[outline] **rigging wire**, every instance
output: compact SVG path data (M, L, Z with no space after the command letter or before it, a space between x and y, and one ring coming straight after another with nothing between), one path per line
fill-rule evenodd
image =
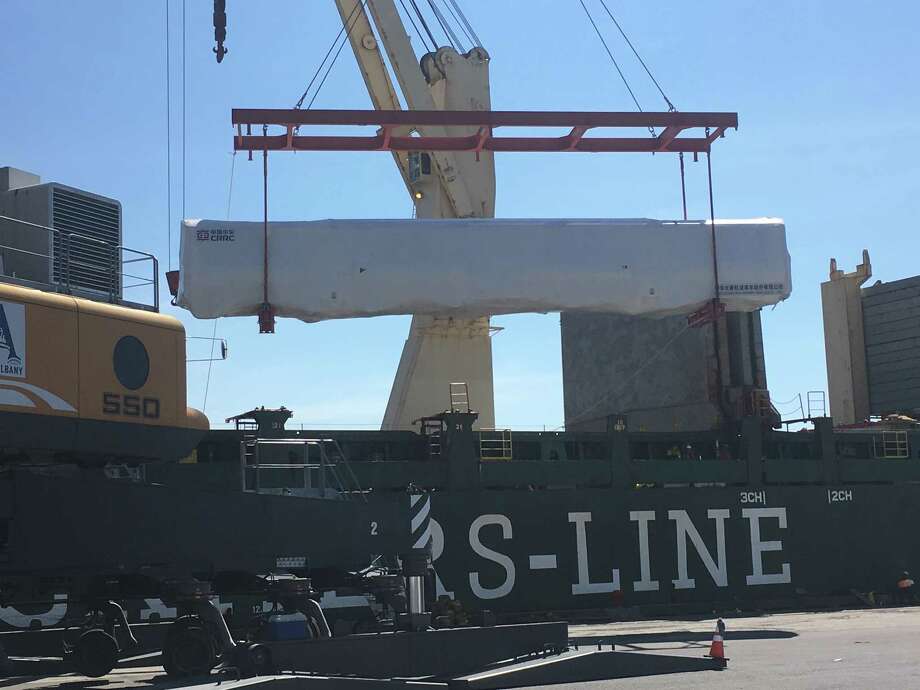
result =
M610 59L624 84L638 111L642 112L643 110L622 70L616 60L613 54L595 21L583 0L579 0L581 5Z
M166 149L167 157L167 226L168 266L172 270L171 238L172 232L171 199L171 103L170 94L171 90L170 77L170 42L169 8L170 0L165 0L166 18L165 32L166 54L165 58L166 74L166 131L167 145Z
M363 4L363 0L356 0L355 4L326 53L310 80L306 88L301 96L295 104L294 109L300 109L310 90L332 52L345 31L348 24L359 7Z
M716 387L719 396L717 402L719 410L724 412L724 393L723 384L724 378L722 366L720 326L718 313L715 308L720 304L720 288L716 234L716 224L714 210L714 202L711 159L711 151L707 150L706 154L709 204L714 288L714 297L712 301L713 311L713 349L716 361ZM706 127L705 134L708 139L710 133L710 128Z
M186 0L182 0L182 5L182 113L182 217L183 221L186 217L186 113L186 102L187 98L186 79L186 23Z
M676 108L668 97L651 71L636 49L624 30L607 5L606 0L599 0L607 14L616 26L621 35L655 86L666 103L670 111L676 111Z
M430 52L434 52L437 48L437 42L417 4L416 0L409 0L421 24L424 28L431 41L432 47Z
M461 43L441 12L433 0L427 0L428 4L452 47L459 52L463 52L461 48Z
M409 20L421 42L426 51L430 52L431 51L423 35L419 29L405 3L405 0L399 0L405 14Z
M667 105L669 112L677 112L676 108L663 89L660 83L654 75L609 7L606 0L598 0L608 16L612 21L637 60ZM642 110L623 74L613 57L612 53L589 12L583 0L580 0L581 4L603 44L634 101L638 110ZM688 220L684 158L683 152L679 153L679 165L683 219ZM650 134L655 137L655 131L653 127L649 127Z
M469 42L471 47L477 47L474 40L457 15L451 5L447 0L442 0L443 4L462 33Z
M448 1L456 11L459 16L462 23L469 32L469 34L474 42L475 46L481 47L482 43L471 24L463 12L462 9L457 0L448 0Z
M217 327L220 320L218 316L214 321L212 332L210 353L209 355L204 396L202 407L202 412L206 412L210 382L214 357L214 348L216 340Z
M708 185L709 201L712 254L714 285L714 298L717 302L720 298L720 286L718 268L718 262L716 236L716 224L714 212L711 155L710 151L706 151ZM708 139L710 132L708 126L705 131L705 133Z
M306 109L309 110L317 98L329 75L344 47L348 43L352 31L357 23L360 13L355 15L348 29L345 37L342 41L328 66L311 99L308 104ZM359 3L362 13L365 0L363 0Z
M208 360L208 365L202 410L202 412L206 412L210 381L214 356L214 350L216 339L217 327L220 319L219 317L214 320L212 332L210 352ZM226 218L229 222L230 218L234 176L236 153L238 153L234 150L231 157L231 168L229 178L229 184L227 205Z
M683 216L683 220L688 220L686 190L685 173L684 158L684 153L682 150L679 154L679 163L681 187L682 204Z

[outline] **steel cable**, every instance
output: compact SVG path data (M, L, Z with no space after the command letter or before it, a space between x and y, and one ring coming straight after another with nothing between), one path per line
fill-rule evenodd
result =
M406 7L405 0L399 0L404 12L409 20L419 38L421 43L425 50L430 52L432 49L428 47L428 45L422 33L415 22L409 9Z
M638 111L642 112L643 110L636 97L630 85L601 32L594 19L583 0L579 0L580 3L594 30L601 42L611 61L624 84ZM655 132L650 128L653 133Z
M462 24L466 27L476 46L482 47L482 43L475 31L462 10L457 0L448 0L457 12L461 20Z
M462 33L472 46L470 47L475 47L475 43L474 40L454 11L451 7L451 4L447 0L443 0L443 4Z
M659 83L650 70L613 14L607 5L605 0L600 0L602 6L619 31L621 35L655 86L666 103L670 111L676 111L676 108L663 90Z
M409 0L421 24L424 28L430 39L433 47L430 51L434 52L437 48L437 42L417 4L415 0Z
M461 42L433 0L427 0L428 3L438 22L452 47L459 52L463 52L461 48Z
M319 83L313 96L307 106L307 110L311 109L329 75L344 47L348 43L351 32L356 24L360 14L355 16L347 30L347 34L340 44L323 77Z
M206 412L210 381L214 356L214 350L216 339L217 328L220 318L215 319L212 331L211 343L203 402L202 408L202 412ZM233 151L231 157L231 168L229 178L228 199L227 203L226 220L230 220L232 197L234 176L236 151Z
M166 116L167 158L167 233L168 255L168 268L172 270L171 237L172 224L171 213L171 97L170 41L169 8L170 0L165 0L166 14L165 38L166 46L166 58L165 62L166 70Z
M326 53L323 59L318 66L307 86L305 90L293 108L298 110L302 105L315 81L335 47L358 8L363 5L363 0L357 0L355 4L333 41Z
M186 125L187 118L186 113L187 90L186 87L186 45L187 41L186 34L186 2L183 0L182 7L182 108L182 219L184 220L186 216Z

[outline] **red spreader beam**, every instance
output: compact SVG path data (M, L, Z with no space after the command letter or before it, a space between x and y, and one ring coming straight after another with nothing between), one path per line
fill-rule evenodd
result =
M566 151L587 152L708 152L713 142L731 128L737 129L738 121L737 113L671 112L594 112L340 110L232 109L232 122L237 131L233 148L238 151L389 151L544 152ZM378 128L375 136L308 135L299 133L304 127L373 126ZM557 127L570 129L564 136L495 136L495 130L502 127ZM647 136L586 136L591 130L601 128L647 130ZM477 132L461 135L443 135L443 127L477 128ZM271 135L269 128L284 127L284 132ZM425 134L432 129L442 129L435 135ZM649 128L662 130L653 136ZM694 134L684 133L688 130L703 130ZM408 136L409 132L420 132L420 136Z

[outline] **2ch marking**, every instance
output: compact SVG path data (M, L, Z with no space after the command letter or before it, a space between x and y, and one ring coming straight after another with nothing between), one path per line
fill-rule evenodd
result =
M853 494L852 490L835 490L827 489L827 499L829 504L843 502L853 502Z

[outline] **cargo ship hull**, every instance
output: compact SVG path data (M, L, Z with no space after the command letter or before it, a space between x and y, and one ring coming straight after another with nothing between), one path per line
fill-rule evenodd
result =
M833 430L829 419L816 419L814 432L793 433L768 430L757 417L718 432L635 433L614 426L606 433L508 433L474 431L475 413L446 413L423 421L422 432L290 431L268 418L263 438L257 430L212 430L184 462L152 464L129 480L54 478L19 469L0 482L0 537L0 574L25 576L27 585L44 592L45 603L0 602L0 624L7 629L58 625L75 600L62 564L104 577L148 568L152 560L169 566L175 554L201 554L210 573L231 570L261 572L296 555L304 567L361 567L355 559L339 563L334 553L393 556L412 546L429 548L436 577L435 594L459 601L465 610L505 614L584 610L688 608L755 608L777 601L804 606L817 597L874 593L891 594L902 571L920 570L920 544L912 530L920 519L920 433L915 429L871 429L858 433ZM132 621L169 618L170 609L157 600L123 598ZM330 588L322 595L325 608L368 608L359 593ZM321 464L313 463L304 448L334 447ZM222 605L249 611L260 602L237 602L221 594Z
M730 604L742 607L756 606L758 601L875 591L888 593L902 571L920 568L920 547L911 527L920 519L920 486L796 486L756 488L594 489L529 492L484 491L469 495L435 494L431 501L433 553L439 592L479 608L505 612L588 609L677 604Z
M911 531L920 520L920 486L853 485L849 486L774 486L755 489L723 487L621 489L612 488L530 491L437 492L427 496L427 526L421 530L429 535L438 595L460 601L468 611L487 610L502 614L562 611L685 606L691 608L754 608L777 601L807 605L811 598L869 592L890 593L901 571L920 569L920 546ZM69 595L62 590L45 605L0 607L0 630L56 626L66 619ZM168 619L176 613L157 599L125 601L131 622ZM368 532L383 529L370 517L397 514L408 499L405 494L390 494L373 500L368 508ZM302 509L285 510L291 530L300 522L306 534L315 520L315 505L292 498ZM323 601L326 608L363 608L365 604L347 593L330 592ZM250 608L252 603L229 597L221 599L223 607Z

